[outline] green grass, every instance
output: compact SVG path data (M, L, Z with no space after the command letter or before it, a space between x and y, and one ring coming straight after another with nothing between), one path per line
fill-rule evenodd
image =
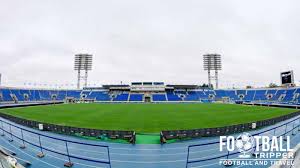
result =
M160 144L160 134L153 135L151 134L136 134L136 144Z
M23 118L49 123L87 128L103 129L110 130L133 130L140 133L157 133L164 130L192 129L224 126L256 121L275 117L291 113L296 111L295 109L273 108L266 107L250 106L227 104L63 104L59 105L36 106L20 108L4 109L0 110L0 112Z

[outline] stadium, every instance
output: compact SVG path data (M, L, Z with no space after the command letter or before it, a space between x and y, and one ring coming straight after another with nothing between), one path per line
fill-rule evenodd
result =
M297 79L299 58L287 55L284 59L276 44L282 37L277 34L269 41L265 40L264 25L252 31L263 33L253 36L243 35L237 38L232 31L232 18L239 30L244 30L244 26L252 28L252 22L259 26L264 24L252 20L252 16L259 19L253 12L247 12L246 7L236 2L226 4L220 3L169 3L161 10L157 6L164 6L162 2L142 3L133 0L132 4L120 2L116 4L110 2L72 3L67 1L44 3L30 1L22 7L16 7L18 3L5 3L7 7L0 7L0 19L5 25L0 34L4 36L0 42L3 46L0 51L0 168L59 168L63 167L86 168L188 168L223 167L246 168L254 167L263 168L300 168L300 88ZM15 6L20 12L12 15L11 21L2 16ZM216 6L220 7L219 11L209 17L205 14ZM194 30L188 28L200 26L203 33L200 37ZM258 44L249 48L248 39L256 39ZM295 29L288 30L281 28L281 33L287 35ZM206 22L208 27L194 19L194 17ZM289 18L295 15L287 12L283 16ZM290 39L286 43L293 45L298 43ZM259 13L264 5L254 8ZM249 52L242 56L241 49ZM201 50L207 50L199 52L198 44L202 45ZM227 30L230 37L223 37ZM215 20L221 28L215 28ZM243 14L251 17L239 18ZM289 5L288 11L295 11ZM232 14L235 9L238 15ZM213 35L221 33L221 37ZM232 42L235 37L239 41ZM89 10L80 12L84 8ZM238 11L239 7L245 10ZM211 37L205 36L207 32Z
M290 87L292 83L285 84L283 88L241 89L210 89L195 85L167 85L162 82L133 82L129 85L105 85L95 88L91 87L73 90L49 89L28 89L2 86L0 90L1 107L0 111L1 121L1 148L7 156L15 157L19 162L26 166L37 167L131 167L135 166L148 167L185 167L220 166L218 160L223 158L228 159L238 157L239 151L217 153L219 144L218 137L224 135L237 135L243 132L249 132L253 135L282 136L292 136L291 144L295 148L299 141L300 120L298 107L300 106L300 87ZM211 156L206 155L211 152ZM283 79L287 77L283 75Z

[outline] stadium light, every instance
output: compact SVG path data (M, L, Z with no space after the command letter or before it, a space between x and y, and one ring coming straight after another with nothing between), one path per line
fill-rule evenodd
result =
M84 87L87 87L87 85L88 71L92 70L92 57L93 59L92 55L88 54L76 54L75 57L74 71L75 69L78 73L77 84L77 89L80 89L80 84L82 78L84 81ZM82 71L86 72L85 73L82 77L81 72Z
M203 56L204 70L207 71L208 71L208 80L209 88L211 85L211 81L214 80L215 80L216 84L216 87L214 88L218 89L218 83L219 85L218 78L218 71L222 70L222 68L221 55L217 54L206 54L204 55ZM215 71L215 75L213 76L211 75L211 71Z

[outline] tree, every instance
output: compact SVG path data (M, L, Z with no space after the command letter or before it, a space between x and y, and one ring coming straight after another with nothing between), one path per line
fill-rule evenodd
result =
M278 87L278 85L274 83L270 83L269 86L269 88L274 88Z
M210 87L209 85L204 83L204 84L201 85L201 87L206 89L207 88L213 89L214 88L212 84L211 85Z

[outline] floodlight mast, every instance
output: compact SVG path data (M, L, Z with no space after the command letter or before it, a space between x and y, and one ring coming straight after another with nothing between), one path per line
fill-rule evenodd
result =
M222 68L221 55L217 54L207 54L203 55L204 70L208 71L208 84L210 88L212 84L212 80L215 80L216 84L216 87L214 88L218 89L219 84L218 71L222 70ZM213 76L211 75L211 71L215 71L215 75Z
M78 71L77 72L77 89L80 89L80 86L81 80L84 80L84 87L87 87L88 71L92 70L92 64L93 56L90 54L77 54L75 55L75 59L74 70ZM85 71L85 73L82 77L81 72L81 71Z

